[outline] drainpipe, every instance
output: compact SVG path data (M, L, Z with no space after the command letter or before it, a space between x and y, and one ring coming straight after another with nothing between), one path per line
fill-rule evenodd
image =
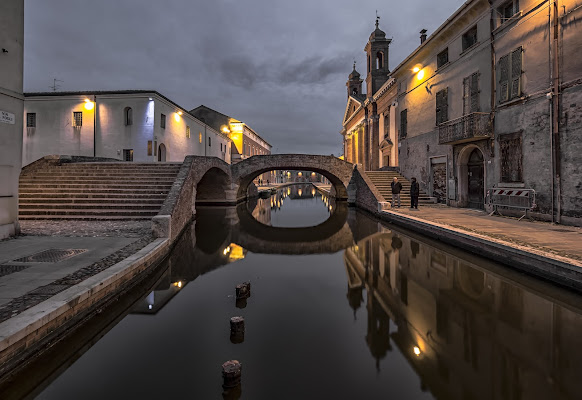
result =
M550 124L549 125L550 147L551 169L551 222L555 223L555 204L554 200L555 196L555 178L554 176L555 172L554 149L553 126L553 104L552 100L553 92L553 73L552 50L552 40L551 36L552 24L552 10L549 4L548 9L548 52L549 74L549 86L552 91L548 93L549 115Z
M559 125L559 86L560 82L559 75L559 34L558 25L559 21L557 0L553 2L554 7L553 23L554 27L553 38L553 92L552 99L553 113L552 117L554 146L554 156L556 187L556 203L557 209L556 222L561 224L561 183L560 148Z
M207 154L207 126L205 123L204 128L204 146L204 156L208 155Z
M496 57L493 32L494 30L495 13L496 13L491 0L489 0L491 10L490 27L490 41L491 63L491 81L490 83L491 87L490 102L491 112L490 116L491 132L491 146L492 152L491 156L494 157L495 141L495 122L496 100L496 68L495 57Z
M93 143L93 157L96 157L96 122L97 106L96 95L94 95L94 127Z

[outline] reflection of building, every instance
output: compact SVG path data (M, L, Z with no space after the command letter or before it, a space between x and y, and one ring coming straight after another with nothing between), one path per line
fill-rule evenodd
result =
M267 155L271 154L272 146L267 142L245 123L221 113L203 105L202 105L190 111L191 114L203 121L215 129L229 135L232 141L231 150L232 148L232 162L234 163L256 155ZM275 182L275 176L274 172L261 174L260 178L264 181Z
M579 304L570 304L548 297L547 288L542 293L514 281L488 269L403 235L386 231L364 240L344 253L348 276L348 296L351 308L361 308L357 296L357 289L365 289L367 294L366 307L369 322L366 340L376 360L385 357L392 344L396 345L419 375L424 385L437 398L530 399L577 398L582 390L582 384L578 375L582 367L582 337L578 334L582 328L582 309ZM389 333L388 318L396 324L397 331Z
M300 183L304 182L323 183L329 183L329 181L322 175L318 173L309 171L283 170L285 171L276 171L280 173L281 177L280 183Z
M60 154L109 158L137 162L167 161L182 162L186 155L213 156L223 159L229 164L231 158L229 137L192 116L186 110L156 91L138 91L26 93L24 122L23 166L47 155Z
M538 209L548 220L554 213L579 225L582 207L579 184L582 180L579 132L582 128L581 58L576 51L582 47L581 27L582 7L581 0L559 0L552 2L537 0L468 0L427 39L426 30L422 30L418 47L390 72L388 64L388 53L391 42L377 24L365 47L367 65L365 77L366 93L362 91L363 80L354 68L347 81L348 94L342 132L346 161L361 164L367 171L397 165L405 178L417 177L422 188L430 195L444 198L450 206L483 208L488 188L498 187L535 189Z
M0 22L2 34L0 38L0 162L0 240L18 232L18 183L21 166L22 147L23 79L24 8L23 1L10 0L0 2Z

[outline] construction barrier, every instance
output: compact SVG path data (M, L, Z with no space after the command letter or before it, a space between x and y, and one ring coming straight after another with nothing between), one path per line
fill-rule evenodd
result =
M499 207L506 208L520 209L524 211L524 215L519 218L519 220L528 215L528 212L536 208L535 198L536 194L535 190L531 189L496 188L487 190L487 203L493 207L493 210L490 215L497 213L501 215L499 211Z

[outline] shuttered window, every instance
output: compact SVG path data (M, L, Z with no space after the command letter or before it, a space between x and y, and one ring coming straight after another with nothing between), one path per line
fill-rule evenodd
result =
M448 48L447 48L441 52L437 55L437 69L440 68L445 65L449 62L448 55Z
M400 138L406 138L407 134L407 109L401 111L400 116Z
M436 126L448 120L448 88L439 91L436 95Z
M499 142L501 158L501 181L513 183L516 182L523 182L523 165L522 136L521 132L516 132L518 133L499 135Z
M522 47L519 47L510 53L500 58L498 64L499 83L498 84L498 98L500 103L502 103L512 99L519 98L521 94L522 58Z
M82 112L73 112L73 127L81 127L82 125Z
M463 82L463 115L479 111L479 72L476 72L471 75L465 78Z
M36 127L36 113L27 113L27 127Z

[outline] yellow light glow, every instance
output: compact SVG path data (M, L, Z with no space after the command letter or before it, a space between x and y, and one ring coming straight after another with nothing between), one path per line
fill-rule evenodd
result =
M329 210L332 211L332 205L329 205Z
M300 178L302 176L302 172L299 172L298 175Z
M229 247L231 251L229 255L229 259L233 261L238 260L245 258L244 249L240 246L237 245L233 243L231 243Z
M316 192L315 189L312 189L312 192L311 192L313 196L314 196Z
M222 128L222 132L225 133L230 133L230 131L228 127L227 126L223 126Z
M311 175L314 176L317 174L314 172L312 172Z
M90 101L89 99L85 99L84 109L85 108L87 110L92 110L94 107L95 103Z
M290 177L291 175L290 171L289 173L288 171L287 176Z
M231 249L230 246L228 246L224 249L223 254L225 255L229 252L230 252Z
M302 194L302 189L298 189L298 195L301 196Z
M424 70L420 70L417 75L417 79L420 80L422 80L424 77Z
M180 121L180 114L182 113L175 113L174 116L175 121L178 122Z
M183 114L182 111L179 111L177 114L181 116Z
M416 73L420 71L420 68L418 67L414 67L413 70L414 73Z
M183 284L182 281L177 281L179 282L175 282L173 285L176 287L181 288Z
M413 350L415 355L418 356L422 353L421 352L419 348L420 347L414 346Z
M287 193L289 196L291 193L291 191L289 187Z

